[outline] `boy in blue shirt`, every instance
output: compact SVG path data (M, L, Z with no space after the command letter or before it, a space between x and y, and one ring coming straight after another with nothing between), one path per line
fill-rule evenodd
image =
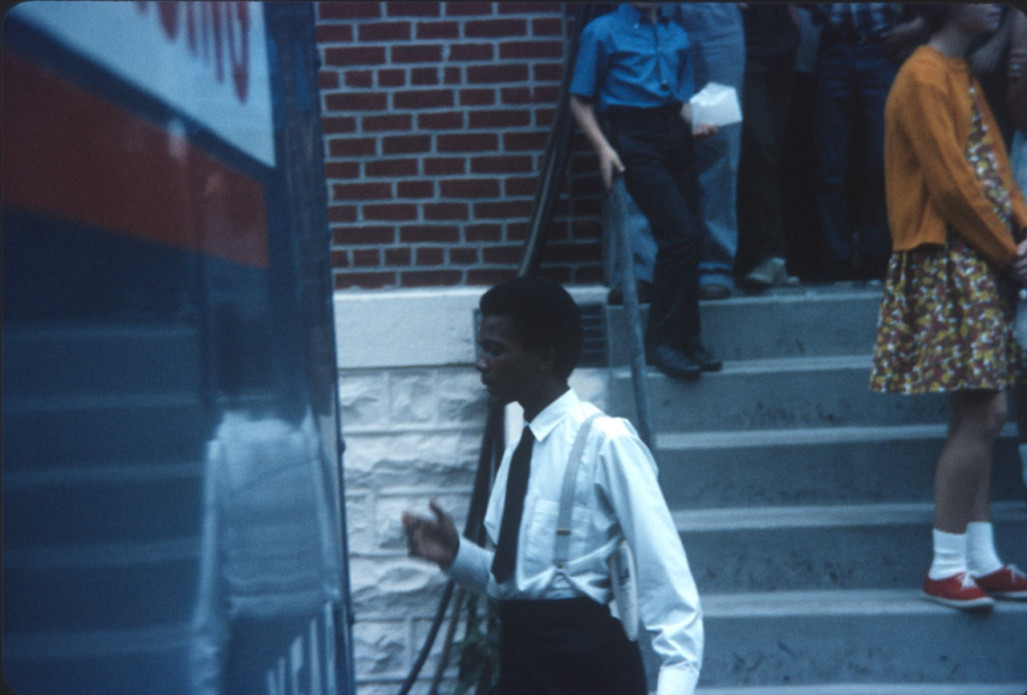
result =
M571 112L598 155L603 182L609 189L616 174L622 174L628 191L648 220L658 247L653 278L653 294L645 340L648 361L670 376L695 379L704 371L718 371L722 365L700 341L699 290L699 265L702 240L700 220L700 187L692 156L693 137L715 133L714 127L692 124L689 101L694 91L689 39L683 28L661 13L659 3L624 3L613 12L591 21L583 31L571 85ZM608 133L600 126L597 111L609 122Z

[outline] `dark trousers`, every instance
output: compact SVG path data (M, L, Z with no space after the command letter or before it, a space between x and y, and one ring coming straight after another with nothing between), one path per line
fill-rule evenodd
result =
M739 215L739 245L737 269L742 276L767 257L785 257L787 252L781 193L781 153L788 119L796 53L793 49L774 55L751 55L747 57L742 104L745 117L742 126L742 140L739 173L738 211Z
M847 262L855 256L851 218L860 216L862 224L858 225L859 253L866 257L881 259L890 255L891 241L887 222L884 183L884 106L898 67L886 56L879 42L872 41L856 46L825 41L822 36L817 61L818 89L816 136L820 157L821 188L819 198L823 231L829 260ZM854 195L847 185L857 167L864 184L859 195ZM858 148L853 147L854 136L860 135ZM859 216L850 212L850 203L859 211Z
M642 659L637 645L627 639L618 621L610 615L609 608L587 598L565 600L499 601L500 641L498 695L646 695L647 687Z
M612 143L625 167L624 179L627 190L648 220L657 246L653 280L653 295L646 335L646 344L670 346L675 349L689 351L698 348L700 343L699 288L699 265L701 254L702 235L699 227L701 191L692 155L692 137L690 129L679 115L680 105L653 109L613 108L608 112Z

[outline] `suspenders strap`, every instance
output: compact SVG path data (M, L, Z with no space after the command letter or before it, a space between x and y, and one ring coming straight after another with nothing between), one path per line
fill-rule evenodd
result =
M557 567L562 569L568 559L571 531L573 498L577 471L583 454L585 444L593 422L602 413L594 413L586 419L579 429L570 455L563 482L559 512L556 531L557 536L554 557L554 563Z

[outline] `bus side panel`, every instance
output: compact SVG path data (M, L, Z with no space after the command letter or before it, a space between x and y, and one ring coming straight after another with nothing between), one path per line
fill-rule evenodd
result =
M312 6L308 3L33 2L19 5L5 18L3 51L3 677L21 695L33 693L348 693L353 691L341 469L342 444L335 393L335 357Z

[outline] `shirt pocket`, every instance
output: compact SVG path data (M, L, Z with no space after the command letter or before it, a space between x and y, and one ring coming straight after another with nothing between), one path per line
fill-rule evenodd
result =
M536 499L530 509L526 509L527 519L527 525L522 529L524 545L521 558L523 565L522 569L525 577L533 577L545 571L552 566L553 553L555 545L557 521L559 513L559 504L548 500Z
M528 577L536 576L554 567L554 561L560 505L555 502L540 499L535 502L528 520L526 541L522 558L524 575ZM591 524L591 514L588 508L573 504L571 512L571 533L567 559L572 560L584 554L587 538L594 533Z

